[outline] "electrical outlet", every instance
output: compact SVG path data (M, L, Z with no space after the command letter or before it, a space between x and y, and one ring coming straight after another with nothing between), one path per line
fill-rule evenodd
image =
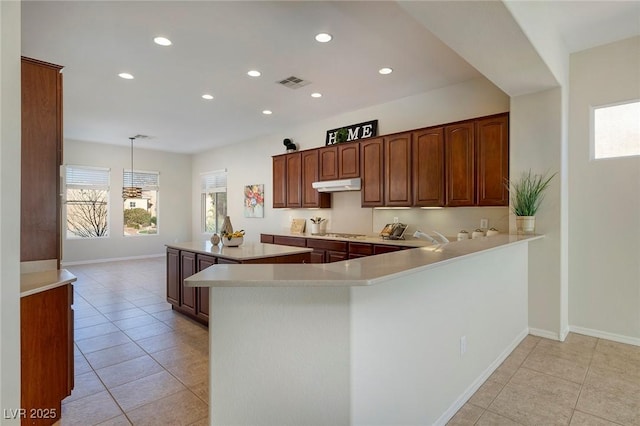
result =
M397 217L393 217L393 219L394 223L398 223L399 222L399 218Z
M480 228L483 229L488 229L489 226L488 225L489 222L488 219L484 218L483 217L480 221Z
M460 339L460 354L461 356L465 354L467 349L467 341L466 336L462 336Z

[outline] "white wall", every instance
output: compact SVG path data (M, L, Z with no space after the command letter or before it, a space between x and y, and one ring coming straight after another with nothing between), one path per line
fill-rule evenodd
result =
M260 232L279 232L289 228L290 218L309 218L317 215L329 219L328 230L339 232L371 233L379 231L384 223L394 216L399 216L398 211L384 210L379 211L360 207L360 192L333 194L332 209L312 210L272 209L272 155L284 153L283 138L291 138L302 150L323 146L326 130L349 124L375 119L379 119L379 134L386 134L502 112L509 110L509 98L486 79L480 78L455 85L345 114L328 119L298 126L286 133L267 136L236 145L214 149L194 156L193 163L193 221L192 236L195 241L204 238L201 231L200 182L200 173L224 168L228 168L228 210L234 229L245 229L249 241L258 241ZM456 209L445 209L446 215L439 215L427 210L416 210L410 213L410 222L415 228L424 224L431 230L429 223L437 216L437 227L447 233L456 232L461 226L477 228L481 217L495 217L495 209L478 209L471 214L476 219L469 219L469 212ZM261 219L243 217L243 185L265 183L265 218ZM504 212L497 215L503 218Z
M629 39L576 53L571 56L570 136L569 193L570 237L569 260L570 271L569 298L570 321L573 328L579 327L602 337L617 335L631 343L640 344L640 156L593 161L590 157L591 130L590 115L591 107L640 98L640 36Z
M0 175L0 349L0 410L19 409L20 405L20 308L19 298L20 286L20 190L21 110L21 98L20 29L21 15L20 2L1 1L0 6ZM19 419L1 419L0 424L19 424Z
M425 425L444 424L484 381L527 333L527 243L492 250L448 264L376 285L351 288L351 425ZM466 336L467 348L465 355L460 354L460 338Z
M64 140L64 164L106 167L111 169L110 178L109 237L92 239L63 239L63 260L64 264L97 260L157 255L165 253L165 243L190 240L191 208L192 203L190 191L191 179L191 156L137 148L134 142L134 169L139 170L160 172L159 180L160 186L158 201L158 235L133 236L123 237L123 202L121 195L123 168L130 169L131 156L130 148L110 145Z
M560 219L561 205L560 179L558 174L552 181L541 207L536 216L536 232L545 235L544 239L531 242L529 249L529 326L534 329L534 333L557 339L562 339L561 296L562 287L561 272L561 223ZM533 94L511 98L511 137L510 174L512 179L517 179L522 173L531 169L533 173L560 172L561 166L561 140L562 136L561 113L561 89L557 88ZM514 225L511 232L515 232Z

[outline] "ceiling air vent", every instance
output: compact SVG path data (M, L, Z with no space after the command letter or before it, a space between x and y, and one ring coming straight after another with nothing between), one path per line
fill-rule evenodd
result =
M291 76L287 78L279 81L277 83L282 85L291 89L297 89L307 85L311 83L295 76Z

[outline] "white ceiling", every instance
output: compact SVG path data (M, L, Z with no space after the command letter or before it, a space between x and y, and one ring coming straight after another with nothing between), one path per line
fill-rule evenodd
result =
M193 153L274 133L284 133L294 126L453 84L480 76L479 72L438 39L405 9L393 1L355 2L294 1L220 2L86 2L28 1L22 3L22 55L64 65L64 132L66 138L128 146L130 136L143 133L153 138L138 141L136 146L174 152ZM570 52L640 34L640 2L555 2L539 2L549 9L549 23L558 29ZM295 91L281 86L275 82L293 75L312 82ZM313 38L317 32L330 32L335 40L326 44L317 43ZM174 42L170 47L156 46L151 39L161 34ZM262 77L252 79L245 74L250 68L262 71ZM395 70L388 76L379 75L377 70L385 65ZM135 80L123 80L116 75L124 71L133 73ZM216 99L207 102L200 97L204 93L211 93ZM310 97L311 92L322 92L323 98L315 99ZM272 116L262 115L263 108L273 110Z

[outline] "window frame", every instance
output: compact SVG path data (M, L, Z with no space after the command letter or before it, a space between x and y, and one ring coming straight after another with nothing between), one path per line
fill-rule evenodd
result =
M637 103L640 108L640 98L635 98L617 102L598 105L592 105L590 108L590 113L589 130L590 134L589 141L589 161L601 161L627 159L631 159L640 157L640 152L632 154L603 157L596 157L596 111L602 109Z
M151 237L160 235L160 211L159 207L160 195L160 171L151 171L134 169L133 172L129 169L123 169L123 187L134 186L142 188L143 193L146 191L156 191L155 202L156 232L151 234L147 233L125 234L125 228L126 224L124 218L124 211L132 208L130 207L126 209L124 204L128 199L123 200L122 208L122 236L126 238L133 237ZM138 180L136 178L136 174L143 175L156 175L155 185L144 185L144 181ZM133 185L132 182L132 174L133 176Z
M200 195L201 209L200 227L203 235L210 236L216 232L207 231L207 196L211 193L225 193L225 198L226 208L225 215L228 215L228 193L227 189L228 177L227 168L200 173Z
M110 199L111 195L111 169L106 167L67 164L62 166L63 176L62 182L63 186L63 197L62 204L63 208L64 232L64 239L70 241L98 239L105 239L111 237L111 203ZM68 223L69 204L68 189L81 189L106 190L106 231L105 235L97 236L69 236ZM106 182L91 184L69 183L69 172L74 169L92 170L102 172L106 172Z

